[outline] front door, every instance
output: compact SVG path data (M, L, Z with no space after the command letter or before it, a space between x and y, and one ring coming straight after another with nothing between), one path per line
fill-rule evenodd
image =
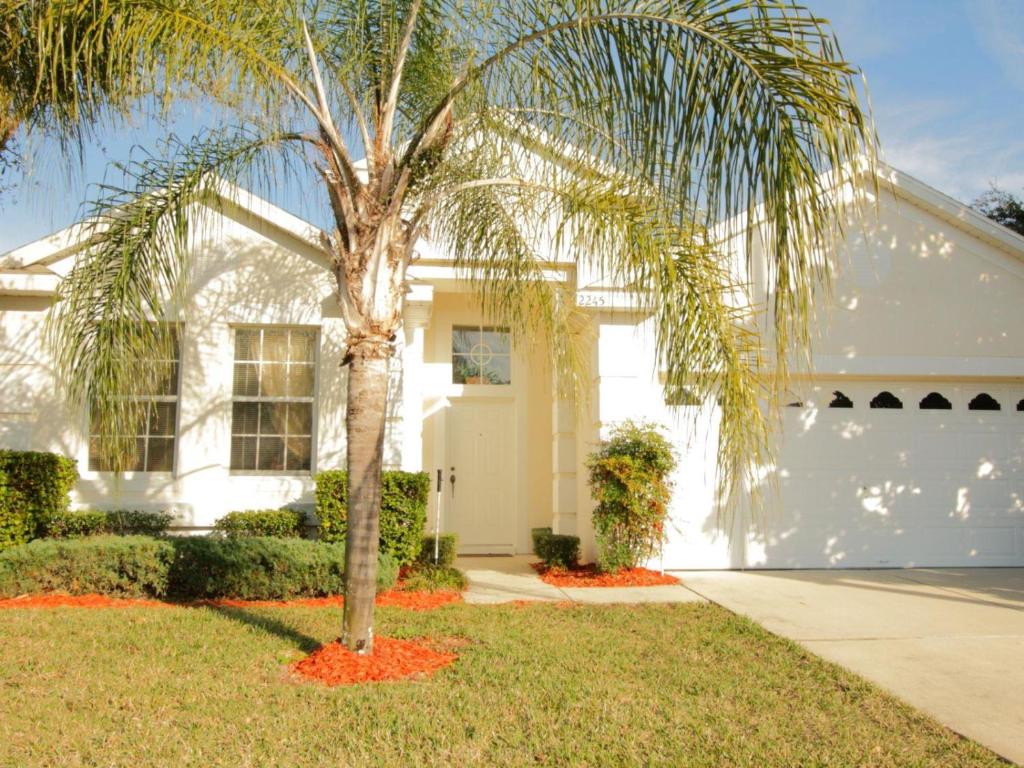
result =
M510 554L514 552L516 503L515 498L515 425L513 400L467 400L454 400L448 411L447 426L446 509L442 511L444 528L457 534L460 554Z

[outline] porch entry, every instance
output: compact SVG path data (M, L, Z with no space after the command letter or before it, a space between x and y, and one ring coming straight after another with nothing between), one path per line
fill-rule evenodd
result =
M455 398L447 412L447 464L445 468L445 507L443 511L444 529L457 534L460 554L513 554L515 547L516 497L515 404L513 399L491 400Z

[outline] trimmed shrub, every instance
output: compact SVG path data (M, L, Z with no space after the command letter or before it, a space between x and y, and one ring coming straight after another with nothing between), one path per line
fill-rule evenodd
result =
M157 536L165 534L174 516L166 512L149 512L137 510L74 510L57 513L47 520L41 535L50 538L65 539L104 534Z
M429 474L385 470L382 474L382 490L379 545L380 551L392 555L399 565L408 565L416 559L421 549L430 485ZM330 470L316 474L316 514L319 522L318 535L323 542L341 542L345 540L347 528L347 472L340 470Z
M580 553L580 541L579 537L568 535L562 535L550 533L550 529L534 529L530 532L534 535L534 551L547 567L564 568L569 569L578 565Z
M23 543L36 536L43 528L47 520L54 515L67 510L70 504L70 492L78 478L76 463L69 458L52 453L0 450L0 471L4 478L0 501L0 549Z
M436 565L443 567L453 567L456 558L457 546L457 534L443 534L439 537L438 548L438 561ZM417 563L423 565L434 565L435 538L432 534L423 537L420 551L417 558Z
M32 519L21 497L15 489L9 485L6 473L0 470L0 552L10 547L25 543L32 537Z
M74 594L97 593L114 596L137 597L164 597L168 591L168 579L175 552L174 544L166 540L134 536L94 536L88 538L72 540L41 539L0 553L0 595L9 597L27 593L58 591Z
M671 493L669 477L676 465L676 457L672 446L655 425L626 421L613 429L610 437L587 461L592 497L597 503L592 518L598 545L598 566L601 571L612 571L636 567L655 554L664 537L664 524Z
M73 594L97 593L114 596L191 599L211 598L274 599L341 594L344 584L344 544L327 544L299 539L261 538L163 538L103 535L71 540L43 539L0 552L0 596L7 597L28 593L57 591ZM381 554L378 570L378 591L395 586L399 567L392 557Z
M107 533L107 513L100 510L60 511L48 519L43 528L42 535L47 538L64 539L79 538Z
M298 597L338 594L343 593L345 557L343 544L331 544L292 538L257 537L235 538L195 537L174 540L176 553L170 575L170 596L183 599L222 598L283 600ZM389 589L397 580L398 566L390 556L382 553L378 565L378 591Z
M121 535L138 535L159 536L165 534L173 521L173 515L165 511L150 512L139 510L112 510L106 512L107 520L107 529L109 533Z
M260 536L271 536L287 538L301 538L305 530L305 513L290 509L265 509L256 510L233 511L218 519L214 527L216 531L230 538Z
M535 554L539 554L538 547L541 546L539 542L542 538L553 534L553 529L549 527L543 527L539 528L531 528L531 536L533 547L533 551Z
M467 585L467 580L464 574L454 567L417 564L412 571L404 578L404 585L407 590L432 592L442 590L449 590L464 591Z

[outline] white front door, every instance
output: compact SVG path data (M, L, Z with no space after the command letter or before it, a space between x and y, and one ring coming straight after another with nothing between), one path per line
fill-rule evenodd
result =
M447 416L446 508L443 512L444 529L457 534L460 554L510 554L514 552L516 524L515 478L516 466L514 400L460 400L453 400Z

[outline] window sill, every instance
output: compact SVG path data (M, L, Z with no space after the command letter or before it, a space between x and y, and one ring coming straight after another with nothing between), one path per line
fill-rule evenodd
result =
M311 470L253 470L229 469L229 475L233 477L299 477L297 478L311 477L315 473Z

